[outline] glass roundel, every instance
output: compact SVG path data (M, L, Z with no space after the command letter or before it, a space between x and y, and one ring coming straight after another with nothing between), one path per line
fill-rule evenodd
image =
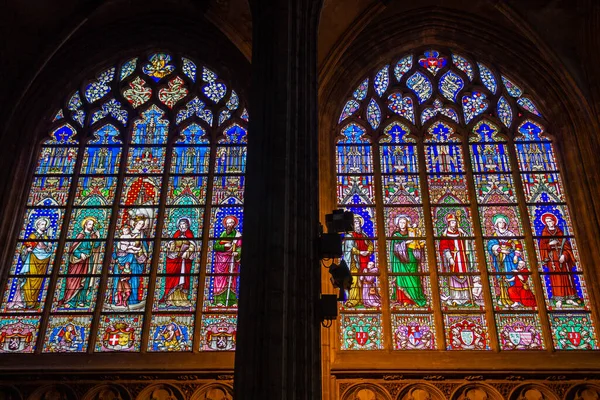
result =
M0 353L161 352L220 351L235 350L240 261L244 220L243 215L248 114L242 98L212 69L183 56L162 52L131 58L104 70L69 94L62 108L55 112L47 138L41 143L20 230L17 236L0 309Z
M371 75L359 79L362 97L355 97L352 112L342 111L339 121L336 146L337 206L354 213L354 229L343 238L343 256L354 278L345 302L340 303L339 350L503 350L586 350L599 349L583 271L553 143L546 130L546 122L524 87L507 78L491 65L478 62L467 55L429 48L422 52L400 55L385 65L395 65L395 79L385 86L375 84L383 66L376 67ZM374 125L371 109L379 111Z

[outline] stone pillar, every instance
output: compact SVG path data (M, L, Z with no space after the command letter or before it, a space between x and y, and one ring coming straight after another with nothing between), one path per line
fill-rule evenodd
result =
M318 16L321 8L320 0L251 0L253 20L252 83L249 108L249 127L242 262L237 343L235 359L235 399L298 399L315 400L321 398L320 345L320 325L315 311L320 289L320 268L316 253L316 240L318 229L318 154L316 45Z

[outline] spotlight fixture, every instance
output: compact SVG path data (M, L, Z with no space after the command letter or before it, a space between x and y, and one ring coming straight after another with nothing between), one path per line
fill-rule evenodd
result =
M337 210L333 210L332 214L326 214L326 223L327 229L329 234L334 233L338 234L348 232L353 230L354 215L352 212L339 209Z
M353 230L354 213L342 210L335 210L330 214L326 215L326 224L328 232L323 234L321 225L319 239L319 255L322 266L328 269L331 276L331 282L334 287L339 289L339 294L336 299L335 295L321 295L320 302L320 316L323 326L327 327L331 326L332 321L337 318L337 305L333 306L331 302L342 301L346 301L348 297L348 293L353 283L353 278L346 262L343 258L342 239L342 234Z

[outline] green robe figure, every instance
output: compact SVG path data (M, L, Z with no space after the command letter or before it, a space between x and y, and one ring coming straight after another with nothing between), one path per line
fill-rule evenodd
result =
M396 274L416 274L420 272L419 268L423 254L423 247L424 245L422 241L409 239L416 236L415 229L408 226L410 222L410 218L405 215L399 215L395 221L398 228L392 235L391 250L390 255L391 271ZM392 291L392 301L399 305L415 305L419 307L424 307L427 303L420 276L410 275L403 275L399 276L394 276L396 289Z
M82 308L87 306L90 301L88 294L90 287L90 277L86 277L81 275L92 273L92 269L96 266L100 265L99 242L88 240L93 239L98 239L98 235L95 229L98 223L96 218L90 216L85 218L82 222L82 230L77 236L69 251L69 264L67 270L67 276L65 286L62 298L58 301L58 306L62 308Z

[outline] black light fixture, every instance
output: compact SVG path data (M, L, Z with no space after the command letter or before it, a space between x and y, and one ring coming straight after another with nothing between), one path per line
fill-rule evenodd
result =
M339 209L337 210L333 210L332 214L326 214L326 224L328 233L335 233L339 234L347 232L354 230L353 229L354 214L352 212Z
M331 282L334 287L339 289L339 294L336 299L335 295L321 295L320 302L320 315L323 326L327 327L331 326L332 321L337 318L337 301L346 301L348 293L353 283L353 279L348 266L343 257L342 238L342 234L353 230L354 213L342 210L335 210L330 214L326 214L327 233L323 233L321 228L321 232L319 238L319 255L322 266L328 269L331 276Z

